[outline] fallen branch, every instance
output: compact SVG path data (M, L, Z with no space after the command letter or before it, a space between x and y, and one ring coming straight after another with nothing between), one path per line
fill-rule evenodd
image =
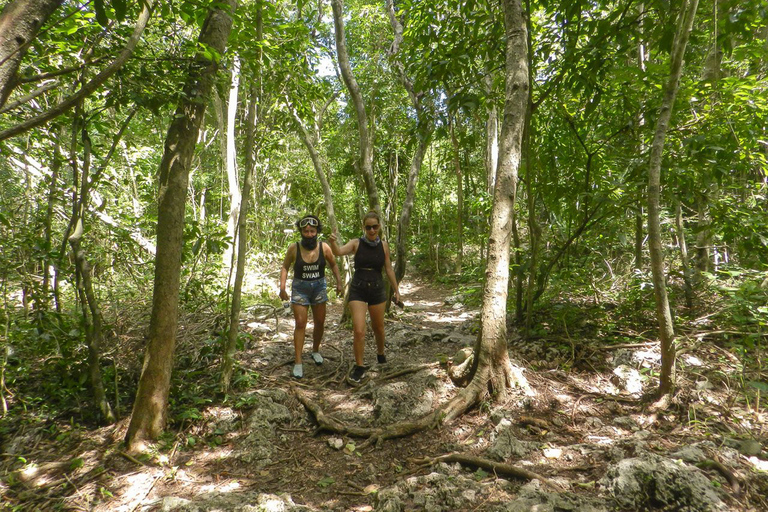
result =
M125 452L121 451L120 450L119 454L128 460L138 465L149 467L149 465L139 460Z
M426 364L420 365L406 368L381 375L375 380L380 381L390 380L392 379L420 371L426 369L436 368L439 367L439 363L428 363Z
M598 350L611 350L622 349L643 348L658 345L659 341L648 341L650 342L634 343L626 344L608 345L596 347L594 347Z
M720 473L724 477L731 487L735 495L740 495L741 493L740 485L738 480L732 472L721 463L719 461L711 459L706 459L696 464L697 467L701 469L714 469Z
M531 417L527 416L521 416L518 420L518 424L524 426L528 426L528 425L537 427L541 429L550 429L549 425L546 420Z
M530 480L538 480L550 488L557 491L562 491L563 489L546 478L534 472L530 471L508 464L495 462L487 459L463 454L453 453L434 458L432 462L444 462L448 463L457 462L463 465L467 465L477 467L499 474Z

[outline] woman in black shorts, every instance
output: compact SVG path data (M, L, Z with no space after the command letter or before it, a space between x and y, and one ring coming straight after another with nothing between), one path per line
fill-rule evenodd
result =
M364 364L365 333L366 331L365 318L366 308L369 313L377 347L377 362L381 364L386 363L385 348L384 318L386 303L386 292L381 271L385 271L394 292L394 302L400 302L400 295L395 275L391 263L389 245L379 237L380 223L378 214L374 211L369 211L363 219L364 236L349 241L339 248L335 234L329 235L329 244L335 256L354 254L354 265L355 271L350 285L349 304L352 316L354 337L353 350L356 364L349 378L356 383L362 381L366 371Z

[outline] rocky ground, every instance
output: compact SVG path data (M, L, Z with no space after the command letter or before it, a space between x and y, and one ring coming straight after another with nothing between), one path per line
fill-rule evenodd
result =
M655 343L605 347L598 339L581 338L574 327L564 339L542 337L524 342L512 330L509 355L526 376L528 387L516 389L501 403L489 399L453 423L406 437L369 445L364 438L318 430L314 415L299 401L300 396L345 426L374 428L417 419L458 393L446 373L455 356L473 343L479 324L476 310L464 305L461 294L416 281L402 284L406 309L394 311L387 321L387 365L377 366L372 336L365 351L371 379L360 387L349 387L345 378L352 364L350 327L338 324L340 304L330 305L324 348L325 364L316 367L306 356L304 380L290 379L292 317L256 309L244 314L243 329L252 336L241 356L242 365L260 376L249 391L201 406L203 414L183 422L154 456L140 461L120 451L127 423L91 431L60 426L56 438L39 428L21 428L11 439L3 439L3 508L25 509L211 511L217 510L284 511L597 511L620 510L751 511L768 510L767 414L738 387L739 360L726 350L698 338L683 346L679 360L679 391L665 413L652 413L644 396L654 388L659 356Z

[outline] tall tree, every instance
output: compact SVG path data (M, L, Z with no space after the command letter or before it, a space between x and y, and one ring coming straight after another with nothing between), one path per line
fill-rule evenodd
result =
M664 88L664 94L657 121L649 159L648 182L648 233L652 272L661 347L661 366L659 395L663 396L671 393L674 387L674 368L675 364L674 329L666 286L664 260L661 239L660 214L660 186L661 168L665 139L679 85L685 51L699 0L689 0L684 3L679 16L679 20L672 47L669 77Z
M399 54L403 39L404 28L394 9L393 0L387 0L387 9L393 33L393 41L389 51L389 55L401 83L406 90L416 114L416 133L417 144L410 165L405 196L399 218L395 251L395 274L398 282L402 280L406 271L407 252L406 242L410 228L411 216L414 206L417 181L421 168L434 128L434 124L427 105L426 91L416 88L413 79L406 74L405 67Z
M359 85L356 80L350 62L346 40L343 16L343 7L342 0L331 0L335 32L335 38L338 61L342 76L353 104L356 113L359 137L360 154L359 171L364 183L368 196L369 208L377 212L379 216L381 225L380 232L386 232L383 224L385 218L382 211L378 191L373 172L373 141L363 98Z
M503 0L504 22L506 38L505 55L505 101L500 142L499 158L491 217L481 315L481 331L475 346L475 370L470 386L475 394L484 393L489 387L502 397L514 382L507 350L507 302L509 275L509 257L518 174L522 157L522 139L530 90L528 60L527 25L520 0Z
M167 133L164 151L159 170L157 245L152 311L149 330L149 338L131 420L126 437L129 451L143 451L146 442L157 438L164 428L177 330L179 287L183 241L184 219L189 172L196 143L220 57L225 50L233 22L233 17L237 4L236 0L224 0L210 9L197 42L206 51L199 51L191 65L177 109Z

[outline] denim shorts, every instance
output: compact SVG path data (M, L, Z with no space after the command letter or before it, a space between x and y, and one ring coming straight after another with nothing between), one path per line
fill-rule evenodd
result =
M365 280L358 277L353 277L350 287L349 301L360 301L365 302L370 306L380 304L386 301L386 294L383 279L379 278L372 280Z
M328 301L326 279L322 278L317 280L306 280L294 279L292 283L291 292L291 303L307 306L320 304Z

